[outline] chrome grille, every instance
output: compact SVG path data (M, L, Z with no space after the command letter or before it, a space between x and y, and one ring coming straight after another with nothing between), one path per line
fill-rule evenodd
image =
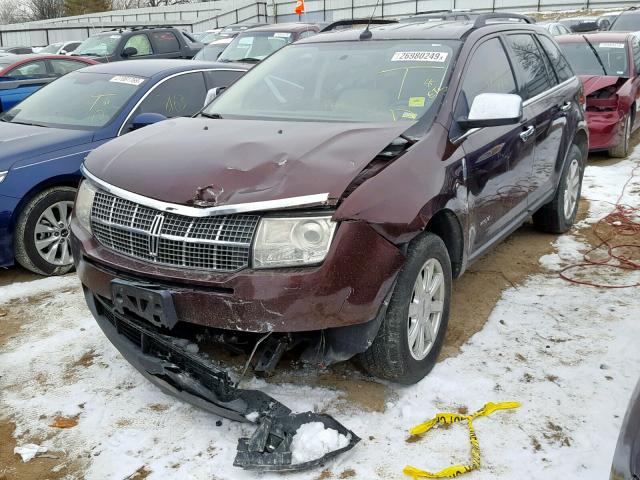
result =
M99 190L95 195L92 207L91 224L93 233L97 240L105 246L121 253L150 262L171 266L201 269L213 271L232 272L247 267L249 262L250 247L259 218L257 215L227 215L204 217L192 217L159 211Z

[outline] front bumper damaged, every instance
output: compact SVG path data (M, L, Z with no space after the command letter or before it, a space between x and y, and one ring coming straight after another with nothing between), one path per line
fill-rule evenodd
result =
M359 437L330 416L311 412L293 414L290 409L266 393L256 390L238 388L226 370L199 354L190 352L172 337L158 332L153 327L118 313L107 302L95 296L85 287L84 292L88 306L101 329L110 341L131 364L146 378L167 394L172 395L214 414L236 421L257 424L257 428L251 438L240 438L234 465L245 469L267 471L296 471L314 467L352 448L360 441ZM350 439L348 445L311 461L296 464L292 463L291 442L298 428L308 422L321 422L324 426L335 430Z

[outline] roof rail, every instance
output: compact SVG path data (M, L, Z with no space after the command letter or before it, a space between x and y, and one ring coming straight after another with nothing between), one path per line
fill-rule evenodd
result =
M488 20L498 19L511 20L517 20L521 21L525 23L532 24L536 21L531 17L525 15L514 13L484 13L486 14L481 14L475 19L473 27L474 29L486 26Z
M320 30L320 32L326 32L334 30L339 29L339 27L348 27L358 25L368 25L366 24L376 25L398 23L397 20L383 19L370 19L366 18L364 19L341 20L333 22L327 25Z

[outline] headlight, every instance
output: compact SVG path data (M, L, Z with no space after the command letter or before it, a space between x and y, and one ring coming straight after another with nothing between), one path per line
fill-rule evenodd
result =
M8 173L8 171L1 171L0 174L0 184L5 179Z
M87 180L83 180L77 193L74 208L74 213L80 224L84 228L91 233L91 211L96 191L97 191L95 186Z
M308 265L322 262L327 255L336 226L329 216L317 217L273 218L268 217L262 218L259 224L253 250L253 267L258 268L267 268Z

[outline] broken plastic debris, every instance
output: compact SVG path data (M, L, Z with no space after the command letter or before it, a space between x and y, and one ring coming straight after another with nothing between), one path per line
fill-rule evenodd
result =
M48 451L47 447L40 446L35 444L24 444L26 445L18 446L14 447L14 454L17 454L21 456L23 462L27 462L31 460L39 453L44 453Z
M310 422L300 426L296 432L291 443L292 461L293 464L303 463L320 458L332 451L346 447L349 443L349 438L335 430L330 428L325 428L324 424L320 422Z
M53 422L50 426L56 428L63 428L61 429L71 428L75 427L78 423L77 417L70 417L56 416Z

